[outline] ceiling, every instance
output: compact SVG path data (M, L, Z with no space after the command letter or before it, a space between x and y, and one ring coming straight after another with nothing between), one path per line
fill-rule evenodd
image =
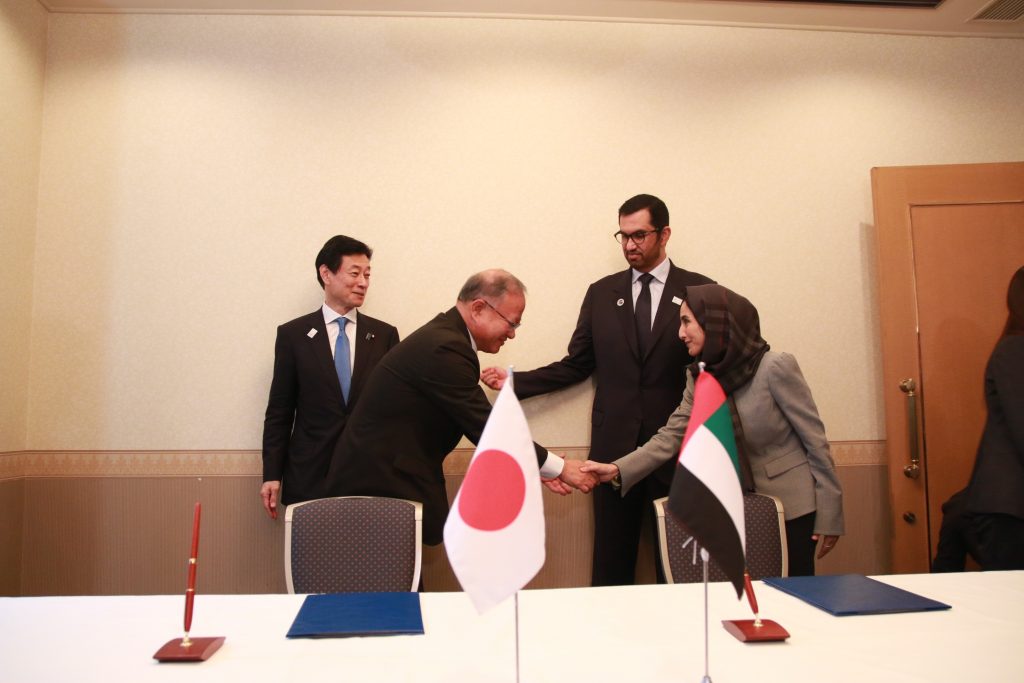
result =
M769 27L928 35L1024 38L1024 0L943 0L938 7L890 7L865 4L872 0L838 3L829 2L744 0L500 0L234 0L38 0L51 12L93 13L187 13L435 16L614 21ZM976 15L994 6L1003 19L977 20Z

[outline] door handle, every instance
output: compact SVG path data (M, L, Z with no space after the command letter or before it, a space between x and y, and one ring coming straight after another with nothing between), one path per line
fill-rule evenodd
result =
M920 477L920 468L919 441L918 436L916 384L912 378L901 380L898 387L906 396L908 424L910 464L904 467L903 472L907 478L916 479Z

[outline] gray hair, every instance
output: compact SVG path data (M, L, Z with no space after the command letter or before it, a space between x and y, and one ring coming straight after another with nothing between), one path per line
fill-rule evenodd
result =
M458 302L468 302L480 298L500 299L508 293L526 295L526 287L520 280L507 271L500 269L490 269L475 274L469 277L458 294Z

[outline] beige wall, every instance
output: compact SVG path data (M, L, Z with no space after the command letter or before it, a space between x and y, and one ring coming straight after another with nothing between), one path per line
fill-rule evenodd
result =
M279 16L51 15L46 77L37 251L62 256L57 267L35 277L27 449L253 449L259 446L276 325L319 305L311 260L324 238L340 230L360 236L377 249L367 312L394 322L405 335L450 303L467 273L503 264L528 282L531 297L523 328L496 360L527 369L562 355L587 283L624 265L612 237L618 203L638 191L664 196L673 212L672 257L749 295L760 308L767 340L799 357L833 440L882 439L869 171L875 165L975 162L1024 158L1024 89L1020 88L1024 41L912 37L712 27L517 20ZM589 385L526 403L536 438L553 447L585 446L589 441Z
M46 43L46 13L35 0L0 0L0 322L0 452L24 449L26 444L34 245L36 222Z
M670 256L749 296L760 308L766 338L799 357L833 441L870 443L867 462L838 458L852 531L827 568L869 572L888 567L881 394L869 171L872 166L1000 161L1024 159L1024 41L892 36L717 27L451 18L111 15L49 15L29 0L0 0L0 244L4 267L0 269L0 508L13 511L0 522L0 541L17 551L0 562L0 592L99 590L174 590L180 579L162 573L155 587L131 576L173 563L182 531L168 520L175 506L206 495L224 510L210 536L228 545L228 565L205 574L210 590L277 590L280 547L256 509L257 459L238 472L230 454L258 450L276 325L320 305L311 262L323 239L339 231L360 236L377 249L368 313L394 322L405 335L451 303L466 274L499 264L523 277L531 291L523 328L495 361L527 369L562 355L588 282L624 266L612 234L618 203L638 191L659 194L673 210ZM589 442L590 386L525 402L536 439L551 446L584 450ZM587 574L586 499L548 511L574 526L560 572ZM73 570L67 552L83 543L130 564ZM81 472L95 452L135 473ZM132 556L138 542L157 544L150 557Z

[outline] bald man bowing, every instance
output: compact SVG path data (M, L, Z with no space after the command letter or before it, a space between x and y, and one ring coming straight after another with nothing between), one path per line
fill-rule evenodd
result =
M477 444L492 407L479 383L480 367L477 352L497 353L506 340L514 338L525 308L525 285L509 272L497 269L474 274L464 283L454 307L438 315L391 350L373 372L337 446L326 481L326 495L368 495L396 497L424 503L424 543L439 545L449 508L442 463L463 436ZM589 493L597 479L579 471L580 462L565 460L534 443L541 474L549 488L563 494L570 492L567 484Z

